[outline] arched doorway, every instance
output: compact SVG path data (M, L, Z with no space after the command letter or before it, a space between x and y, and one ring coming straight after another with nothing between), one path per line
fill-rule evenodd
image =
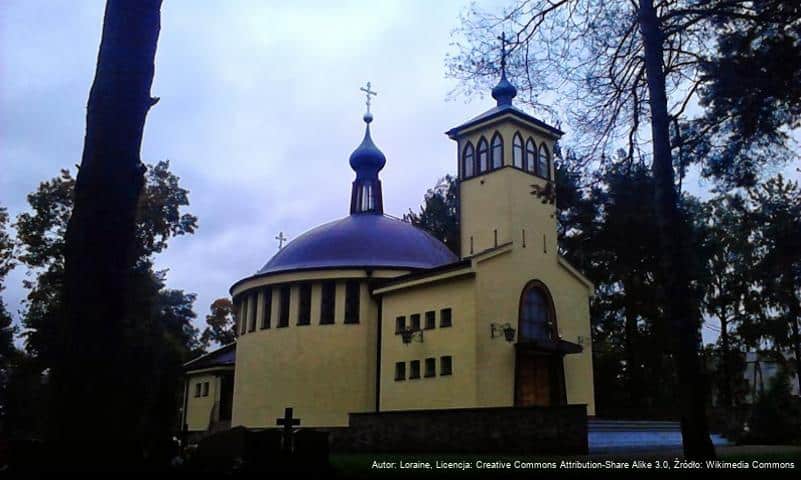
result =
M533 280L524 287L520 297L518 327L518 340L516 346L515 375L515 406L545 406L565 404L564 375L562 357L564 353L559 348L561 342L558 335L557 322L552 298L547 288L541 281Z

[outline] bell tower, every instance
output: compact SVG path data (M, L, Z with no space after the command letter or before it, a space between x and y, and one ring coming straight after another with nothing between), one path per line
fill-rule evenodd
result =
M553 153L555 144L563 132L515 107L512 103L517 91L506 75L506 40L502 36L501 79L492 90L492 96L497 102L496 106L463 124L451 129L445 133L457 143L461 256L465 258L510 243L516 248L526 248L545 255L557 255Z

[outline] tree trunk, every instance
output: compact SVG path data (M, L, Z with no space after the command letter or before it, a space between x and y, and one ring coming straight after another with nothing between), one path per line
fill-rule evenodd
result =
M146 392L129 380L129 375L144 367L130 362L136 352L147 351L142 339L130 336L131 283L137 252L135 233L137 203L144 183L144 167L139 158L146 116L155 101L150 95L160 23L161 0L109 0L106 8L95 77L88 99L84 150L76 182L74 206L65 237L65 281L63 293L63 319L60 329L62 343L56 347L58 358L51 375L52 394L49 439L56 444L70 465L82 468L105 462L138 461L142 442L137 435Z
M721 309L720 318L720 332L722 356L722 369L724 385L721 394L721 401L722 405L728 408L733 406L733 395L732 386L730 341L728 331L728 320L726 317L725 310Z
M635 297L632 293L631 282L624 282L624 289L626 301L625 307L625 326L624 324L625 338L624 344L628 373L628 383L629 396L631 404L630 406L638 410L642 405L642 379L640 361L637 349L639 345L639 334L637 322L637 316L634 312L634 308L630 303L628 299Z
M699 318L693 313L692 294L689 283L687 255L693 254L687 246L686 230L678 206L678 198L675 185L669 134L665 78L663 66L663 34L652 0L639 0L639 20L645 55L645 63L651 115L651 126L653 146L653 172L655 184L655 205L662 251L662 266L665 277L665 291L664 315L676 338L673 342L677 366L682 435L685 457L692 459L714 458L715 454L709 434L705 409L705 394L700 375L698 348Z

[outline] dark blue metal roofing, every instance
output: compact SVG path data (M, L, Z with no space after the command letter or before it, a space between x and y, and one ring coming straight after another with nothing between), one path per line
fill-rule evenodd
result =
M460 260L444 244L423 230L401 220L382 215L360 214L350 216L316 227L293 240L271 258L256 275L303 269L333 268L342 267L387 267L417 269L433 268Z
M231 343L216 350L200 356L184 364L185 370L198 370L215 367L228 366L232 366L235 364L236 352L236 343Z

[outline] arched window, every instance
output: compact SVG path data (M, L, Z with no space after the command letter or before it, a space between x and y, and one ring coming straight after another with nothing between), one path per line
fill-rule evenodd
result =
M486 139L482 137L478 142L477 151L478 160L477 165L477 173L483 173L487 171L488 167L488 145Z
M529 138L526 143L525 169L526 170L531 172L535 172L536 160L536 146L532 138Z
M494 169L501 168L503 165L503 142L500 134L496 132L492 139L491 148L491 168Z
M513 164L515 167L523 169L524 165L523 160L523 142L522 138L519 133L515 133L513 140Z
M474 174L474 149L471 143L469 141L464 149L463 156L463 177L466 178L472 177Z
M372 185L368 184L362 185L362 190L360 194L361 198L360 197L361 202L360 209L363 212L367 212L375 210L375 200Z
M521 342L530 341L555 340L555 327L553 311L549 293L543 284L537 280L529 283L523 291L520 304L519 331L519 338Z
M539 146L539 156L538 161L537 174L547 179L550 179L550 154L545 144L544 143Z

